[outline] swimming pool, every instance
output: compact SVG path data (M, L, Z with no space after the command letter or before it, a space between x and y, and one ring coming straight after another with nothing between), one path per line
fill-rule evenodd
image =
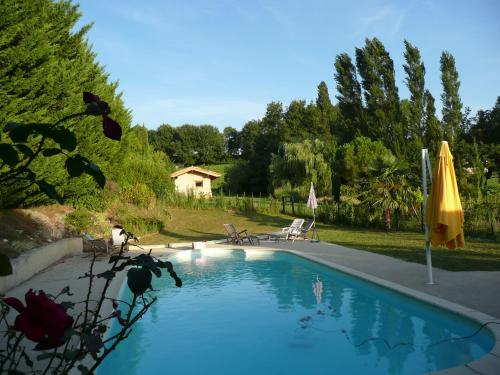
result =
M181 289L175 288L168 277L154 280L158 301L134 327L133 333L100 367L99 374L123 373L148 374L174 373L185 374L306 374L326 373L349 374L420 374L456 366L470 362L489 352L495 341L489 330L485 328L472 338L464 340L455 339L475 332L480 324L374 284L286 252L276 252L210 249L201 251L183 251L169 258L185 283Z

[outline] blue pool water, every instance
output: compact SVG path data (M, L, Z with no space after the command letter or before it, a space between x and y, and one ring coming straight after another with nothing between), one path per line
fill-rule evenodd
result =
M491 333L485 328L471 339L450 341L449 339L470 335L477 330L479 324L330 268L284 252L267 253L258 251L226 250L209 250L201 252L186 251L170 258L184 283L183 288L176 288L168 275L153 281L158 301L134 327L133 332L102 364L98 374L287 374L421 374L464 364L480 357L490 351L494 342ZM317 280L322 282L322 291L318 286ZM316 295L312 290L316 284Z

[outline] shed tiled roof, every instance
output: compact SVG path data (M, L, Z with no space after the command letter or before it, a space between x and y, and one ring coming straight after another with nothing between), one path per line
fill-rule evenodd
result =
M193 172L195 173L202 174L207 176L211 179L215 179L222 176L218 173L213 171L208 170L193 166L191 166L179 170L172 173L171 174L170 176L174 178L184 174Z

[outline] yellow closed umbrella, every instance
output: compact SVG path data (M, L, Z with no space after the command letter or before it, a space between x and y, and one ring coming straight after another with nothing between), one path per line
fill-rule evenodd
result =
M433 171L431 190L428 200L425 218L425 222L429 228L429 238L432 245L437 246L444 245L451 249L464 246L464 233L463 228L464 218L457 185L453 162L453 157L449 149L447 141L443 141Z

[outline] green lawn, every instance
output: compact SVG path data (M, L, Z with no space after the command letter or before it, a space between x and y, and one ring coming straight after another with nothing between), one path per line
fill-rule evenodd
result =
M285 215L245 214L220 210L197 210L169 208L170 219L165 223L165 227L158 233L146 236L141 239L141 243L145 244L177 242L187 242L225 238L223 223L234 223L238 230L246 229L253 233L269 233L289 224L294 217ZM411 232L393 232L356 228L345 228L336 226L319 224L318 228L321 240L345 246L386 255L417 263L425 263L423 234ZM466 249L451 250L444 248L432 248L433 266L444 269L453 270L481 270L496 271L500 270L500 243L466 237Z

